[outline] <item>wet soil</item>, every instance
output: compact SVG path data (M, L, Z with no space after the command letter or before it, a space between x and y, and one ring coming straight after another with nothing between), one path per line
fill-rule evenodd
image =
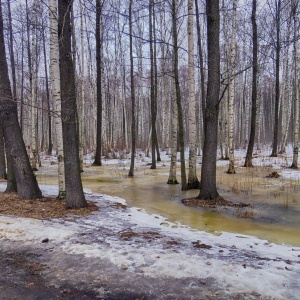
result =
M77 300L92 299L115 300L123 300L182 299L239 299L239 295L224 296L215 284L215 280L211 278L204 278L200 280L195 278L185 278L179 279L158 277L154 278L145 277L141 274L128 273L126 269L121 270L101 259L84 258L79 255L68 255L51 246L24 246L16 242L10 244L1 243L0 256L1 273L0 280L0 300L41 300L64 299Z
M14 300L52 299L96 299L96 293L91 290L79 290L74 286L70 285L62 285L58 287L49 284L43 276L43 270L45 269L46 265L39 262L40 258L38 254L31 252L11 250L3 251L1 248L0 253L1 276L0 279L0 299L7 299Z

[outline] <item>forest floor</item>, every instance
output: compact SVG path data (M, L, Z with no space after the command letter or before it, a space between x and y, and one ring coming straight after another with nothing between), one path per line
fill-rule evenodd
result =
M6 215L9 211L2 211L0 217L0 237L1 241L0 252L1 273L0 282L0 299L223 299L299 299L300 291L299 281L300 269L300 248L274 244L250 236L224 233L218 236L171 223L159 215L151 215L140 209L127 206L122 198L87 193L85 197L99 208L86 215L76 214L73 210L66 216L60 212L59 217L55 217L55 208L50 215L41 217L35 213L28 217ZM42 186L44 195L51 195L55 187ZM46 201L39 203L41 211L46 210L51 198ZM6 184L1 184L0 189L4 189ZM19 200L14 199L16 208ZM57 210L62 210L61 206L57 206Z
M114 196L118 194L131 198L139 187L141 194L147 203L155 194L147 194L149 182L156 184L154 173L142 169L138 175L133 188L121 173L123 168L107 169L112 178L101 177L101 171L97 171L97 182L101 195L86 189L85 194L90 206L82 211L66 210L63 201L55 199L57 192L57 186L51 186L55 181L49 174L49 169L40 171L37 177L48 185L40 185L45 198L36 200L21 201L14 195L6 195L0 192L0 299L44 299L162 299L288 299L295 300L300 298L300 247L275 243L246 234L222 231L207 232L174 221L152 211L139 208L137 204L129 205L125 200ZM268 193L275 193L269 185L278 184L288 190L282 178L280 182L263 179L270 169L266 169L257 180L259 182L263 181ZM84 175L84 182L90 189L94 187L95 176L93 168L88 168ZM237 181L229 193L249 200L241 190L245 188L245 183ZM193 211L192 217L203 218L198 209L185 207L178 201L183 211L179 210L179 214L185 214L189 210ZM160 179L166 177L162 166L155 175ZM297 203L289 203L290 210L296 212L298 208ZM257 185L251 180L251 190L255 194ZM221 213L211 220L224 220ZM222 174L218 184L228 180ZM158 185L155 189L156 194L163 191ZM0 186L0 190L4 190L7 183L3 182ZM281 206L279 200L274 198L276 207ZM255 227L255 221L251 220L249 227ZM286 236L291 232L291 228L287 227ZM255 217L261 218L260 214L255 211ZM287 170L281 170L281 175L285 172L290 176ZM241 227L247 219L237 225ZM296 182L293 191L300 183ZM222 190L227 197L229 192ZM264 163L270 164L266 158Z

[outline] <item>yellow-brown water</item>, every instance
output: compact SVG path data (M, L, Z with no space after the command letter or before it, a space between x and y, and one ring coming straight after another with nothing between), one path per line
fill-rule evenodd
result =
M220 194L227 200L249 203L255 207L245 212L229 209L210 209L185 207L181 203L181 199L197 196L200 191L194 190L182 192L179 185L167 185L169 167L161 165L155 170L150 170L149 166L138 167L133 178L127 178L128 171L125 166L115 165L108 165L100 167L93 167L86 165L82 177L84 187L90 189L94 192L120 197L125 199L129 205L144 208L148 213L159 214L167 218L171 222L183 224L199 230L203 230L217 234L221 231L225 231L253 235L277 243L283 243L300 246L300 182L265 177L271 172L268 168L254 168L250 170L243 168L238 168L235 175L226 174L225 168L218 168L217 177L218 186ZM38 177L40 184L57 184L55 171L44 171L41 167Z

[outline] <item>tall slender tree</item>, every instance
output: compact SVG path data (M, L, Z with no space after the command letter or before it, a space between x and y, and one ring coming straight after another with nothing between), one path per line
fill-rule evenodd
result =
M197 177L196 168L196 145L197 135L196 128L197 130L196 121L196 112L195 89L194 50L194 0L188 0L188 78L189 108L189 168L187 188L192 189L199 189L200 185Z
M203 153L201 176L201 187L200 192L197 198L200 199L216 200L220 197L216 185L216 164L218 136L218 111L220 87L220 17L219 0L206 0L207 32L208 77L207 88L207 94L205 114L205 135Z
M256 0L252 0L252 13L251 17L252 27L252 33L253 51L252 84L252 96L251 119L251 123L250 136L247 151L244 167L253 167L252 161L255 138L256 128L257 102L257 84L258 62L258 36L257 32L256 13L256 9L257 5Z
M237 0L233 0L233 6L232 29L232 33L230 49L230 60L229 83L228 96L229 100L228 105L229 110L228 114L229 120L229 136L228 134L229 142L229 167L227 173L230 174L235 174L234 157L234 144L233 140L234 130L234 104L235 82L235 77L234 77L236 61L236 24L237 4Z
M156 129L156 109L155 96L156 98L155 91L155 67L154 63L155 57L154 59L153 38L153 0L149 0L149 32L150 54L151 67L150 68L151 86L150 88L151 94L150 99L151 97L151 152L152 160L151 169L156 169L156 146L157 142Z
M280 90L280 70L281 48L281 1L283 0L275 0L275 11L276 17L275 15L276 36L276 40L275 51L276 55L275 62L275 74L276 78L275 79L275 105L274 124L274 128L273 141L271 157L277 157L278 155L278 143L279 121L279 112Z
M134 75L134 67L133 54L133 50L132 23L133 25L132 16L132 0L130 0L129 3L129 28L130 50L130 71L131 101L131 119L132 117L131 124L131 160L129 174L130 177L134 176L135 151L136 143L136 131L135 104L135 96Z
M102 70L101 39L101 23L102 5L101 0L96 0L96 36L95 34L96 42L96 75L97 97L97 116L96 123L97 121L96 138L96 146L95 159L92 165L98 166L102 165L101 159L102 151L102 112L103 108L102 101Z
M67 207L72 208L82 208L87 206L83 191L82 183L80 175L79 144L77 130L77 124L78 120L77 115L75 82L75 71L72 58L71 35L72 35L71 24L71 12L73 4L73 0L59 0L58 5L59 25L58 23L60 66L60 77L61 99L62 121L63 143L64 153L65 175L66 195Z
M63 137L62 130L61 107L61 97L60 80L59 57L58 31L57 10L57 0L49 0L50 36L50 75L52 90L52 94L54 105L54 110L55 130L57 151L58 171L58 184L59 188L58 197L63 199L65 196L65 181L64 164Z
M186 173L185 162L185 158L184 149L185 151L184 142L184 135L183 114L181 100L181 95L179 82L178 61L178 43L177 20L177 9L178 9L176 0L172 0L172 25L173 47L173 69L175 84L176 98L178 118L179 143L180 149L181 174L181 186L182 190L186 190L187 188Z
M31 199L40 198L42 194L39 188L28 158L20 127L18 122L17 105L16 101L13 100L9 78L8 71L3 30L3 22L2 5L0 0L0 122L3 128L3 132L8 154L11 155L13 167L15 173L17 185L18 194L21 199Z
M299 32L298 25L299 27L298 22L299 22L297 13L298 11L298 0L293 0L292 3L292 9L294 28L294 58L293 56L294 64L294 85L295 89L294 100L294 131L293 140L294 144L293 155L293 161L291 167L291 168L298 169L298 164L299 144L299 105L300 107L299 98L299 77L298 58L299 60L298 53L298 41L299 37L298 32Z

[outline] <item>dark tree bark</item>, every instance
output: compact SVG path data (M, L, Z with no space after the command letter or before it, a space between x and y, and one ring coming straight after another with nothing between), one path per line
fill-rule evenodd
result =
M154 40L153 47L153 55L154 79L154 94L155 120L156 122L157 116L157 109L158 89L158 80L157 61L157 56L156 37L156 25L155 10L155 6L153 3L152 7L153 13L152 11L153 19L153 42ZM157 134L156 125L155 127L155 133L156 131L155 138L156 138L155 145L156 149L157 161L161 161L160 153L159 148L158 138Z
M13 161L11 156L6 146L6 152L7 170L7 186L5 192L6 193L17 193L17 184L15 174L13 167Z
M217 200L220 197L217 190L216 183L216 168L218 125L218 108L220 88L220 48L219 44L220 30L220 21L219 0L206 0L207 30L208 58L208 77L207 94L205 116L205 136L203 154L201 176L201 189L197 199Z
M77 130L77 124L78 120L77 115L76 99L75 80L75 72L72 57L71 36L72 32L71 27L71 12L73 1L71 0L59 0L58 4L59 26L58 32L59 34L60 71L61 85L61 97L63 140L65 172L66 194L67 208L82 208L87 206L83 191L82 183L80 175L79 144Z
M257 82L258 60L258 38L257 34L256 11L256 0L253 0L252 5L252 17L251 15L252 26L253 38L252 36L253 42L253 55L252 90L252 97L251 120L251 125L249 142L245 161L244 167L253 167L252 160L254 146L256 130L256 125L257 103Z
M3 31L3 24L2 7L0 1L0 122L2 126L5 140L5 144L7 148L7 152L12 158L13 170L14 168L17 184L18 194L21 199L31 199L40 198L42 194L38 186L37 181L30 165L20 127L18 122L17 109L17 105L13 98L11 90L8 72Z
M186 191L187 187L186 170L185 166L184 143L184 131L182 106L181 101L181 97L179 81L178 66L178 49L177 26L177 13L176 0L172 0L172 25L173 47L174 47L173 51L174 59L173 63L175 82L176 98L178 113L178 132L180 152L181 170L181 189Z
M2 126L0 124L0 179L2 179L6 180L7 178L6 166L5 151L4 139Z
M16 91L16 77L15 64L14 53L14 49L13 44L14 46L13 40L12 21L11 13L11 9L10 2L12 0L7 0L8 10L8 18L9 24L8 22L9 28L9 49L11 64L12 79L13 89L13 95L15 102L17 98Z
M135 97L134 76L134 71L133 56L133 52L132 31L132 0L130 0L129 5L129 28L130 48L130 69L131 89L131 106L132 104L131 111L131 116L132 120L131 129L132 140L131 151L131 159L130 168L128 176L132 177L134 174L135 151L136 143L136 136L135 127L136 129L135 122L136 122L135 117Z
M102 5L101 0L96 0L96 60L97 80L96 78L97 84L97 121L96 144L96 148L95 159L92 165L98 166L102 165L101 159L102 153L102 104L102 88L101 84L102 72L101 66L102 62L101 53L101 23Z
M149 0L149 33L150 51L151 71L150 69L151 76L150 74L151 80L151 97L151 126L152 130L151 137L151 143L152 147L151 150L152 160L151 169L156 169L156 145L157 141L156 130L156 115L155 94L155 89L154 84L155 86L154 73L154 60L153 39L153 26L152 22L153 14L153 0Z
M278 155L278 139L279 117L279 111L280 89L280 57L281 45L280 41L281 15L281 0L277 0L275 4L276 8L276 60L275 58L276 64L276 72L275 93L275 109L274 126L274 130L273 143L271 157L277 157Z

